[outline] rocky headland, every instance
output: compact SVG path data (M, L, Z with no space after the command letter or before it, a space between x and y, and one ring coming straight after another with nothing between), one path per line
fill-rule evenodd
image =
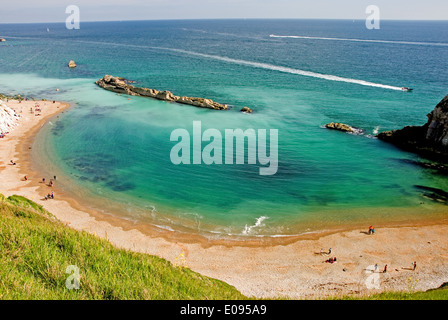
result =
M423 126L406 126L402 129L382 132L377 135L380 140L391 143L404 150L416 153L428 159L439 162L448 163L448 95L443 98L427 116L428 120Z
M228 110L228 105L215 102L210 99L193 97L177 96L169 91L160 91L153 89L139 87L135 87L129 84L129 82L122 78L109 75L105 75L103 78L96 81L96 84L105 89L116 93L137 96L148 97L160 100L195 106L196 107L206 108L218 110Z

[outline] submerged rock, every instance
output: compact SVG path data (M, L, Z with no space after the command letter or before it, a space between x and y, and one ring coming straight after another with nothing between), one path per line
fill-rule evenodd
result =
M219 110L225 110L229 108L226 104L221 104L210 99L193 97L177 96L169 91L159 91L155 89L143 88L135 87L127 83L125 79L109 75L105 75L103 78L96 81L97 85L107 90L122 94L120 93L136 96L140 96L154 98L160 100L174 102L204 108Z
M402 129L383 132L377 135L380 140L391 143L404 150L417 153L424 157L442 162L448 162L448 95L446 95L427 116L428 120L423 126L406 126Z
M448 199L448 192L438 188L428 187L427 186L415 185L414 187L421 190L425 191L424 193L423 191L423 196L432 200L435 201L443 203L447 203Z
M239 111L247 113L252 113L252 109L250 109L250 108L246 106L244 107Z
M440 163L434 162L421 161L406 159L401 159L400 161L404 163L409 163L407 164L415 165L421 167L425 169L433 170L436 173L442 175L448 175L448 165Z

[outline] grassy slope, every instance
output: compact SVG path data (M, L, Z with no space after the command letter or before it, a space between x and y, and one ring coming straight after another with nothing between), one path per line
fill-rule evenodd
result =
M233 287L221 281L202 276L184 267L177 267L165 260L157 257L115 248L107 241L84 232L80 232L67 227L60 223L40 206L25 198L19 196L3 197L0 193L0 299L169 299L173 300L196 299L247 299ZM398 300L448 300L448 285L442 288L425 292L414 292L384 293L362 298L346 297L341 299ZM72 273L64 273L69 265L76 265L80 271L80 289L66 289L66 280Z
M115 248L107 241L84 232L79 232L61 224L40 206L24 197L16 196L5 198L0 194L0 299L177 299L242 299L246 298L233 287L223 282L200 275L186 268L173 266L170 262L157 257ZM64 273L69 265L78 266L80 275L80 289L66 289L66 279L74 272Z
M429 290L425 292L387 292L370 296L366 299L373 300L448 300L448 288L445 284L443 287L436 289Z

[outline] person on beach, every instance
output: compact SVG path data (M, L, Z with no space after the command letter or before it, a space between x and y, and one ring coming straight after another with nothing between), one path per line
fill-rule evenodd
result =
M416 269L416 261L414 261L413 266L413 271L417 270Z
M42 183L45 183L45 178L42 178Z
M336 262L337 260L337 258L335 257L333 258L331 258L325 261L327 263L331 263L332 264Z
M372 234L373 226L369 226L368 233L370 236Z
M10 162L11 165L16 165L15 161L14 163L12 159Z
M51 179L49 185L51 187L53 187L53 181Z
M25 177L24 175L24 180L27 181L28 180L26 175Z
M387 263L384 267L383 272L384 273L388 272L387 271Z

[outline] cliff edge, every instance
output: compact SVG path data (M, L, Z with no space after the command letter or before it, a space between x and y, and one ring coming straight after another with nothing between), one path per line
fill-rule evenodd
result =
M407 126L402 129L383 132L377 135L378 139L391 143L404 150L416 153L429 159L442 162L448 162L448 95L446 95L427 116L428 120L423 126Z

